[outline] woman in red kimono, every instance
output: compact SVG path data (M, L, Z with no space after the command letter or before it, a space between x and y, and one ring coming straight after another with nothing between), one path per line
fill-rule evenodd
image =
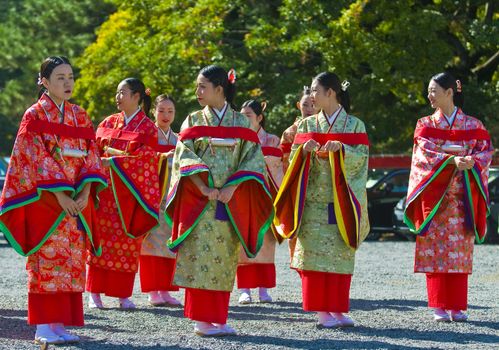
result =
M272 302L272 298L268 293L267 289L276 287L276 273L274 260L276 239L271 228L265 236L263 245L258 255L254 258L250 259L241 251L237 273L237 280L238 288L241 294L239 300L239 304L248 304L252 302L250 289L255 288L259 288L259 301L262 303ZM243 103L241 111L249 120L251 129L256 131L261 145L267 168L267 177L270 187L271 192L274 199L283 177L283 173L282 152L279 146L280 141L278 137L265 131L265 117L263 113L266 107L266 103L260 103L254 100L250 100Z
M140 259L140 280L142 292L149 294L149 303L153 306L160 306L171 305L176 306L181 304L179 300L170 295L169 291L179 291L178 287L172 285L172 282L175 270L176 257L175 253L169 250L166 244L171 235L171 231L162 214L159 217L160 226L149 233L144 239L142 243ZM175 150L175 146L177 142L177 135L171 130L171 124L175 118L175 104L172 98L167 95L159 95L154 102L154 114L158 131L158 146L156 150L161 153L160 165L164 180L162 184L162 194L160 210L164 213L166 202L166 195L169 185L169 180L171 172L172 160Z
M116 105L121 112L110 116L100 123L97 132L97 142L103 162L107 169L109 189L101 193L101 203L97 212L99 220L99 233L102 240L102 256L89 256L87 261L89 266L86 290L90 292L89 308L103 308L100 293L119 299L119 307L125 309L133 309L136 305L128 298L132 295L135 276L138 269L142 236L157 226L160 200L160 176L158 171L159 155L156 151L158 140L157 128L147 115L151 104L150 92L138 78L127 78L118 85L116 96Z
M66 57L49 57L41 65L38 84L43 86L38 101L26 111L23 117L13 149L5 184L0 201L0 228L14 249L20 254L28 257L26 268L28 272L28 324L37 325L35 343L50 343L79 342L79 337L66 332L65 326L83 326L84 322L82 297L85 281L85 250L93 248L95 255L100 253L99 241L95 236L95 207L97 203L97 192L106 187L92 124L86 112L80 107L69 102L74 86L74 78L71 64Z
M475 237L479 243L483 241L486 229L486 217L489 205L487 184L489 167L493 150L488 132L480 121L466 114L461 110L463 99L461 83L448 73L441 73L433 76L428 86L428 98L435 113L418 120L414 136L414 145L407 203L404 220L414 233L419 234L416 241L415 264L415 273L426 273L429 307L434 309L434 320L446 322L451 321L461 322L467 320L467 316L463 311L467 309L468 275L472 273L472 257Z

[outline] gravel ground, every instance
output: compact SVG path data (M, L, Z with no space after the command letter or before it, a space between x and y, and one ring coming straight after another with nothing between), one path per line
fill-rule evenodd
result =
M301 290L298 275L287 267L287 249L284 245L278 248L276 260L277 272L277 288L271 291L275 301L271 304L256 304L241 306L237 304L237 293L232 293L229 317L229 323L240 332L240 336L221 338L202 338L193 334L191 322L183 318L183 311L179 308L154 308L147 305L147 296L140 293L137 282L133 298L139 308L134 311L121 311L115 308L117 302L108 298L103 298L108 310L85 310L86 326L75 331L82 337L82 343L70 346L50 346L51 349L225 349L383 349L499 349L499 307L498 303L499 271L497 265L499 254L499 246L487 245L477 246L475 252L475 270L470 280L469 311L470 321L466 323L435 323L426 305L424 275L412 274L414 242L365 242L358 251L356 271L352 282L350 315L356 320L356 328L341 330L316 329L316 315L301 310ZM27 307L26 275L24 267L25 260L0 240L0 349L39 349L33 344L34 328L26 325Z

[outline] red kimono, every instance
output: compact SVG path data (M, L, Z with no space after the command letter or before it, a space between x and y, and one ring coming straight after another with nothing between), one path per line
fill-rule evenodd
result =
M92 249L94 254L100 255L99 240L96 236L96 219L97 193L107 185L102 169L92 124L85 111L78 106L65 101L62 113L49 96L44 93L39 101L27 110L23 117L13 149L5 184L0 201L0 227L13 248L20 254L28 257L26 268L28 272L28 324L60 323L77 326L83 325L82 295L85 283L85 249ZM87 184L91 184L91 191L87 207L76 217L68 216L62 209L53 193L63 191L74 198L80 193Z
M87 263L89 267L86 290L93 293L104 293L109 296L123 298L131 296L136 272L137 272L142 236L157 226L160 200L160 176L158 170L159 155L155 150L158 141L156 125L141 111L125 126L124 113L113 114L100 123L97 132L97 143L103 157L110 157L110 166L107 172L107 181L110 187L100 195L101 203L97 213L99 222L99 232L102 243L102 256L89 256Z
M493 149L488 133L480 121L463 113L459 108L451 125L441 111L437 111L432 115L420 119L417 124L414 137L414 145L407 203L404 220L412 231L418 234L416 245L415 264L415 272L426 273L430 307L438 307L450 310L465 310L467 306L467 286L468 276L472 271L472 260L474 241L482 242L485 234L488 203L487 177ZM476 163L470 170L459 171L453 159L457 156L471 156Z

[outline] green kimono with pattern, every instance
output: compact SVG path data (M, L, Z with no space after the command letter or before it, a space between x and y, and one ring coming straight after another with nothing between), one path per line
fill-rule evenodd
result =
M355 250L347 245L341 236L337 224L329 224L329 211L328 207L333 201L333 190L331 176L331 170L328 158L321 158L313 154L310 161L310 168L301 224L298 229L296 245L291 265L294 269L344 274L354 274ZM369 231L369 225L367 211L367 202L366 187L368 164L368 145L344 145L344 159L346 179L351 189L357 198L360 208L360 241L364 240ZM323 112L305 119L298 125L298 134L305 133L365 133L364 123L356 117L348 115L343 108L331 126ZM295 156L298 146L293 144L291 155L291 159Z
M173 283L181 287L221 291L232 291L238 260L241 243L249 256L255 255L263 243L265 232L269 229L273 214L272 200L264 179L265 169L264 158L259 144L235 137L233 146L222 146L210 141L208 136L182 140L182 132L189 128L203 126L217 126L249 128L249 122L246 117L229 107L221 119L208 106L203 109L193 113L187 117L182 126L173 161L172 175L167 204L167 221L173 228L173 234L168 246L177 251L177 264ZM226 204L229 220L220 220L215 218L217 206L224 205L215 200L207 200L199 207L199 201L193 201L192 208L188 204L189 218L184 222L175 222L174 206L185 205L196 196L197 187L187 186L189 177L198 174L209 187L220 189L229 185L239 185L230 203L243 203L252 205L248 210L255 211L262 220L258 223L256 244L252 249L245 246L234 214ZM238 192L243 183L253 183L254 187L244 199ZM252 212L242 213L250 218Z

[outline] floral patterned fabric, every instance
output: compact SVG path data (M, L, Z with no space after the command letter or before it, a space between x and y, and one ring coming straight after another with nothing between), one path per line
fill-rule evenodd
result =
M85 281L85 249L91 247L89 240L92 236L92 232L85 232L81 224L81 217L70 217L64 214L51 191L65 191L69 194L76 195L85 183L92 183L91 195L89 199L89 206L93 206L96 202L97 187L103 187L105 183L98 151L94 140L81 139L73 137L57 136L53 134L28 131L23 129L29 121L40 120L75 127L92 128L92 124L84 109L65 101L62 113L48 95L44 94L39 101L25 112L13 150L4 188L0 202L1 212L0 221L8 215L18 214L20 219L16 224L16 229L22 227L26 230L25 234L29 238L31 230L53 226L55 218L62 219L52 231L46 231L45 241L39 242L38 246L31 251L26 266L28 273L28 289L29 293L83 292ZM87 152L87 156L79 158L63 156L63 149L71 149ZM48 203L43 212L37 212L37 205L44 203ZM14 248L18 242L23 247L22 241L12 242ZM24 255L25 251L17 251ZM28 211L25 216L24 210ZM19 224L26 221L24 225Z
M428 273L472 273L473 252L475 233L465 223L464 190L463 173L457 171L451 181L444 197L425 235L417 237L415 256L415 272ZM490 142L482 140L458 141L449 141L431 138L417 137L414 145L411 171L408 192L410 193L434 170L434 166L450 155L443 151L441 147L458 144L465 146L465 150L453 154L459 156L471 155L482 171L482 182L487 184L488 174L493 148ZM465 114L459 109L451 126L445 117L439 109L433 115L422 118L417 122L416 130L425 127L456 130L485 129L480 121Z
M215 219L217 201L209 201L207 205L198 218L191 231L178 248L176 270L174 280L174 284L182 287L222 291L232 291L239 255L240 243L234 227L228 218L224 220ZM247 171L261 174L265 174L265 165L263 155L258 144L240 139L235 139L235 146L219 146L212 144L206 136L200 138L178 141L175 153L169 197L178 196L182 200L188 196L189 192L181 192L182 186L179 182L182 178L187 178L193 174L201 174L209 172L213 187L222 188L234 173ZM220 126L249 128L249 122L245 116L228 107L221 120L209 107L205 108L188 116L182 125L181 130L196 126ZM255 191L254 196L260 195ZM176 225L182 226L183 222Z
M88 264L101 268L120 272L135 273L138 269L138 259L140 254L142 238L148 231L135 233L138 239L134 239L127 234L124 223L130 220L129 216L124 214L120 215L110 179L111 173L108 167L107 172L108 189L102 192L100 196L101 202L97 213L99 222L99 231L102 243L102 255L98 257L93 255L88 257ZM157 166L158 162L158 154L148 145L132 141L127 141L118 139L98 138L98 145L102 156L108 157L112 156L105 152L106 146L126 152L125 156L113 156L113 160L118 161L122 171L127 175L137 193L144 196L144 201L156 206L156 210L159 210L159 179ZM99 128L119 129L143 134L156 145L158 141L157 127L141 110L126 126L123 113L113 114L100 123ZM127 210L127 206L123 205L123 210Z
M341 236L337 225L329 223L329 208L333 202L331 172L329 160L313 156L311 160L309 178L302 219L298 234L291 265L294 269L313 271L348 274L352 274L354 270L355 250L347 246ZM345 172L348 183L360 203L361 215L360 231L362 241L370 230L367 215L367 199L365 188L367 177L368 145L348 145L344 144L345 156ZM325 133L365 133L365 127L362 121L355 117L347 114L343 108L331 126L323 112L305 119L298 125L298 133L308 133L312 132ZM291 155L292 159L298 147L294 144Z

